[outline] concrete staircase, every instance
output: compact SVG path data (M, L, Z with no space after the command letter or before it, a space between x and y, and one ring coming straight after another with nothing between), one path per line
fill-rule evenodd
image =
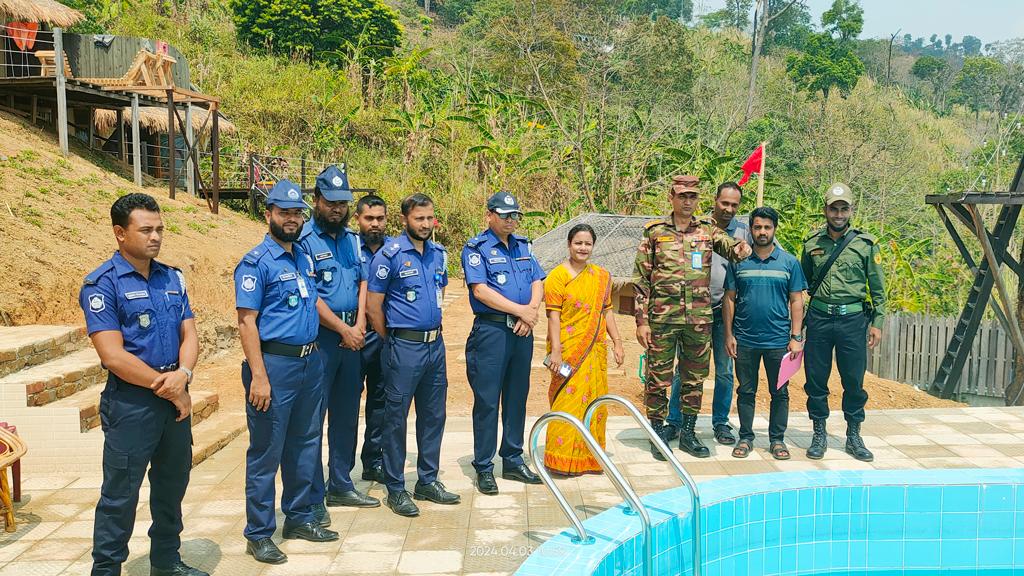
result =
M95 471L101 464L103 435L100 429L99 400L108 375L82 327L33 325L35 326L0 327L0 419L16 425L30 448L24 464L35 475ZM220 413L218 394L201 390L193 390L193 464L197 464L224 446L245 429L244 415Z

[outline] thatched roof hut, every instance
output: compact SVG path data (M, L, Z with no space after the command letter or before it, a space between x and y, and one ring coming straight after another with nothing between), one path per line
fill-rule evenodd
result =
M597 235L597 242L591 257L592 262L608 270L611 274L617 288L631 281L637 249L646 223L664 216L626 215L591 213L584 213L558 226L534 240L533 247L534 253L543 269L548 272L567 258L567 236L570 229L577 224L586 223L593 227Z
M140 128L153 133L166 133L168 129L168 113L166 108L160 107L139 107L139 120ZM212 129L212 118L208 121L209 112L205 109L193 106L192 113L192 123L196 138L203 140L208 137ZM116 124L116 112L112 110L96 110L95 117L95 126L98 132L106 134L113 132ZM218 126L221 135L235 134L237 130L235 125L221 115ZM131 108L124 108L123 119L126 127L130 126L131 120ZM205 123L203 134L199 132ZM176 123L175 130L180 128ZM183 113L178 112L184 117Z
M59 27L69 27L83 20L85 16L80 12L53 0L0 0L0 23L18 21L39 22Z

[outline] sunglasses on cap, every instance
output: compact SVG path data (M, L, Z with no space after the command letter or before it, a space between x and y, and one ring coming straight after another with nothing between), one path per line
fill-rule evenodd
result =
M522 219L522 214L518 212L502 213L491 211L495 214L501 219L504 220L512 219L514 221L518 221Z

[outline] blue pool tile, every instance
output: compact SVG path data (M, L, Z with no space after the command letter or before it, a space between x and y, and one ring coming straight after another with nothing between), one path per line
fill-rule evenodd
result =
M834 541L849 539L850 529L850 514L833 514L831 517L831 539Z
M1015 504L1014 509L1018 511L1024 511L1024 484L1019 484L1015 486Z
M977 559L977 540L942 540L940 544L940 568L976 567Z
M849 567L850 543L846 541L834 541L829 543L829 568L834 569Z
M813 516L815 513L815 489L803 489L798 492L798 516Z
M779 571L784 574L789 573L794 573L797 569L797 545L783 545L781 549L780 567Z
M781 544L781 520L769 520L765 522L765 547L773 546L777 546Z
M798 540L798 531L797 533L798 526L796 518L783 518L781 522L781 542L784 544L795 544Z
M869 541L867 548L867 568L901 568L903 565L903 543L899 541Z
M867 540L868 519L868 515L863 513L850 514L849 538L857 540Z
M819 515L814 517L814 541L821 542L826 542L831 539L833 518L831 515Z
M815 572L819 572L823 570L827 570L831 568L830 557L830 542L817 542L813 544L814 563L813 566Z
M753 522L763 521L765 518L765 494L755 494L748 497L747 509L748 517L748 521Z
M762 521L755 523L751 523L747 525L747 544L750 549L762 548L765 544L765 525Z
M939 566L940 554L940 542L937 540L921 540L917 541L906 541L904 544L904 564L906 568L936 568Z
M997 538L1012 538L1014 535L1014 513L1007 511L1005 512L985 512L980 515L978 538L986 539Z
M941 532L941 515L938 513L917 513L907 515L905 521L905 539L910 540L924 540L939 539Z
M847 487L837 487L831 489L832 495L832 513L846 513L850 512L851 494L851 489Z
M944 513L942 516L941 537L943 540L950 539L977 539L978 535L978 522L979 514L975 513Z
M781 518L781 494L778 492L771 492L764 495L764 505L765 519L774 519Z
M763 552L764 568L764 572L766 575L775 574L779 574L781 570L781 547L777 546L773 546L771 547L766 547Z
M764 566L764 551L760 549L751 549L746 554L747 574L761 574Z
M980 490L978 486L944 486L942 490L942 512L975 512L979 510Z
M867 515L868 519L868 540L903 540L904 534L904 518L903 514L877 514L873 513Z
M906 499L907 503L906 510L908 513L931 512L937 512L941 511L942 488L937 486L908 486Z
M747 511L747 498L738 498L733 501L733 525L745 524L748 520Z
M782 502L781 503L781 518L795 517L798 513L798 492L794 490L786 490L781 493Z
M1024 538L1015 538L1013 541L1014 561L1014 567L1024 569Z
M850 488L850 513L867 512L867 488L863 486L854 486Z
M864 540L850 540L850 546L849 565L851 569L863 568L866 566L867 554L867 542Z
M815 514L820 515L832 513L833 500L832 493L833 488L817 488L815 491Z
M815 517L813 516L804 516L797 518L797 541L801 543L810 542L814 541Z
M994 567L1013 566L1014 551L1012 539L982 539L977 541L978 557L986 566Z
M873 486L869 488L869 512L876 513L898 512L901 513L905 511L905 495L906 489L901 486Z
M1015 487L1008 485L987 485L982 488L982 511L1010 511L1014 510L1014 497Z
M727 528L735 524L733 514L734 504L734 500L729 500L719 503L718 505L720 517L720 528Z
M712 504L707 507L707 516L702 525L707 532L715 532L721 528L721 504Z
M810 572L814 570L814 543L801 543L796 546L797 566L797 571L802 574Z

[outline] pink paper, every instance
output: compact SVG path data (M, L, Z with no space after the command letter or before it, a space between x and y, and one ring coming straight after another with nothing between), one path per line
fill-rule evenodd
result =
M792 358L788 351L784 356L780 364L778 379L776 388L779 389L800 369L803 357L803 351L797 353L796 358Z

